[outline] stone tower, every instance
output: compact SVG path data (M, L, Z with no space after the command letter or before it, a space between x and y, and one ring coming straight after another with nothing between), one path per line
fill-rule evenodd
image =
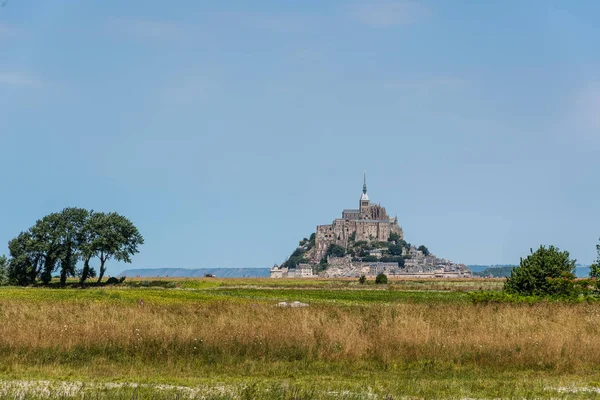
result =
M370 202L369 199L367 192L366 177L366 171L364 174L364 178L363 191L360 200L360 204L359 208L361 215L364 215L366 211L369 207Z

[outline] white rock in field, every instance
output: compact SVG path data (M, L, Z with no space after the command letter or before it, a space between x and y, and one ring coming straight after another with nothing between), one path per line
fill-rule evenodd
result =
M290 304L290 307L306 307L310 306L308 304L297 301L295 301Z
M291 303L283 302L279 302L277 305L277 307L285 308L290 307L294 308L301 307L306 307L310 306L308 304L297 301L295 301Z

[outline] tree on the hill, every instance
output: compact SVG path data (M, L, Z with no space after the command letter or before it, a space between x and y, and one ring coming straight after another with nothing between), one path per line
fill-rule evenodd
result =
M507 280L504 287L506 292L524 295L539 295L562 294L557 292L557 279L574 280L575 260L571 260L568 251L561 252L558 248L551 246L548 248L541 246L537 251L530 250L531 254L525 259L521 258L520 265L512 270L510 276Z
M401 239L399 234L395 232L390 232L388 239L389 242L394 242L397 244Z
M391 255L398 256L402 255L403 249L404 248L400 245L396 244L397 245L390 245L388 249L388 250Z
M326 252L326 256L339 257L343 257L346 253L346 252L345 248L339 245L335 244L330 244Z
M403 268L405 264L405 260L404 257L400 256L384 256L378 261L385 262L395 262L397 263L399 267Z
M421 251L422 252L424 256L429 256L430 253L427 247L423 245L420 245L417 250Z
M355 242L356 238L356 232L352 232L352 235L351 233L348 239L349 242Z

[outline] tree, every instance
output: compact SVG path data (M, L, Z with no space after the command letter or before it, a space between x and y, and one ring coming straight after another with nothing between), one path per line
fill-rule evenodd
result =
M345 248L339 245L335 244L330 244L326 252L327 257L331 256L336 257L343 257L346 253L346 252Z
M391 255L398 256L402 255L403 249L404 248L400 245L396 244L397 245L390 245L388 249L388 250Z
M52 213L37 221L35 225L9 242L10 259L5 270L9 282L18 285L30 285L39 277L45 285L50 282L55 271L59 268L61 285L65 285L68 276L79 276L82 283L88 278L96 275L95 269L90 266L90 260L95 257L100 259L100 281L106 270L105 263L111 258L125 262L131 262L131 255L138 253L138 248L144 241L136 227L126 218L116 213L97 213L80 208L66 208L58 213ZM83 260L83 268L77 269L78 260Z
M35 225L30 228L29 232L31 236L31 246L36 249L42 259L43 265L39 273L40 278L44 284L48 284L52 278L52 274L55 269L60 257L60 234L63 230L60 226L64 226L62 213L52 213L37 221Z
M600 278L600 243L598 244L596 246L597 254L597 258L595 262L590 267L590 277L593 278ZM599 241L600 242L600 238Z
M366 282L366 277L365 275L361 275L359 279L359 283L361 284L365 284Z
M39 247L33 239L31 234L28 230L27 232L22 232L15 238L10 241L8 245L11 259L8 264L7 273L7 277L9 282L17 285L26 286L34 283L41 270L43 263L43 254L39 252Z
M394 242L397 244L401 239L399 234L395 232L390 232L390 234L388 238L388 242Z
M422 252L424 256L429 256L430 253L427 247L423 245L420 245L417 250L421 251Z
M100 261L100 266L98 278L98 283L100 283L106 271L106 262L111 259L127 263L131 263L131 257L139 252L138 247L144 243L144 239L132 222L125 217L113 212L108 214L100 213L94 219L94 227L97 231L97 236L90 246L90 250Z
M384 273L381 273L376 276L375 284L387 284L388 282L387 274L386 276Z
M519 266L513 269L504 286L504 290L509 293L513 293L523 295L533 295L542 296L556 294L557 285L555 280L559 278L574 280L575 260L570 260L570 254L566 251L561 252L558 248L552 246L547 247L541 246L535 253L531 248L531 254L525 259L521 258Z
M66 208L61 213L61 218L57 233L60 249L58 253L58 257L60 268L60 283L64 286L69 276L76 276L76 267L78 260L81 256L80 250L86 242L85 232L84 228L88 222L90 211L80 208Z
M3 255L1 256L0 257L0 286L7 285L8 283L8 277L7 273L8 263L8 259Z
M397 263L399 267L403 268L405 264L405 260L404 257L400 256L384 256L379 260L382 262L395 262Z

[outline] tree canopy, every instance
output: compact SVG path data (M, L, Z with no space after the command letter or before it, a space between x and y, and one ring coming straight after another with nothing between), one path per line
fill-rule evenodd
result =
M388 250L391 255L398 256L402 255L403 251L403 247L401 245L397 244L395 245L390 245L388 249Z
M29 285L39 279L46 284L51 282L53 272L59 272L61 284L65 284L68 277L79 276L81 284L89 278L96 275L95 269L90 266L90 261L96 257L100 263L100 273L98 282L100 282L106 270L106 263L110 258L129 263L133 255L139 252L138 247L143 244L143 238L131 221L115 212L107 214L78 208L66 208L60 212L50 214L37 221L34 226L23 232L9 242L10 259L5 269L8 282L19 285ZM78 261L83 261L83 269L77 269Z
M5 285L8 283L7 269L8 259L3 255L1 256L0 257L0 286Z
M430 253L427 247L423 245L420 245L417 250L421 251L425 257L430 255Z
M590 266L590 277L595 278L600 278L600 238L599 240L599 244L596 245L597 254L597 258L595 262Z
M558 248L551 246L547 247L542 246L534 253L531 249L531 254L525 259L521 258L519 266L513 269L504 286L505 291L512 293L523 295L531 295L542 296L554 294L556 286L553 279L563 278L572 280L574 278L575 264L576 261L570 259L569 252L565 251L561 252Z
M346 253L346 252L345 248L339 245L335 244L331 244L328 248L326 253L326 257L332 256L335 257L343 257Z

